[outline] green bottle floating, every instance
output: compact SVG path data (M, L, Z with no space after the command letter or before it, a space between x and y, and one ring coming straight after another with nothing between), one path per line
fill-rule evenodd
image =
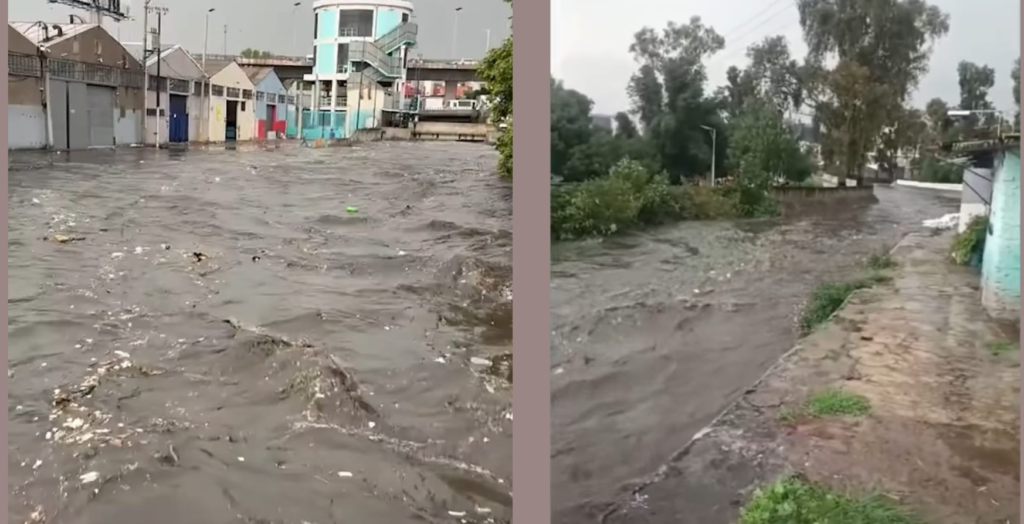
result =
M358 212L358 208L353 206L348 206L345 210L349 213L356 213Z

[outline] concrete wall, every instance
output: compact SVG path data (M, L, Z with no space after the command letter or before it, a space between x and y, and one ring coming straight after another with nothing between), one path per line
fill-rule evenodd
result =
M123 110L117 109L115 116L115 143L119 146L138 144L142 144L142 128L141 124L143 116L143 110L139 109L135 110Z
M374 38L379 38L396 28L401 24L401 19L403 11L400 11L394 8L384 7L380 7L376 9L375 22L375 27Z
M987 215L989 211L989 203L992 197L993 187L992 169L988 168L973 167L964 170L958 231L964 232L973 217Z
M8 150L33 149L44 149L47 145L46 127L47 123L45 111L41 106L23 105L8 105Z
M267 96L272 96L275 100L257 100L255 106L255 115L259 138L266 138L268 132L274 130L278 131L279 135L286 131L288 113L289 109L287 103L279 103L277 99L279 95L288 96L287 90L275 73L271 71L264 77L256 87L257 91L263 92ZM272 105L276 107L276 122L271 122L267 120L269 113L267 105Z
M1020 162L1019 151L1008 151L998 159L994 170L995 176L992 205L983 259L982 276L982 302L991 315L1000 318L1019 318L1020 302Z
M810 187L787 187L773 188L770 195L779 205L784 215L821 209L826 209L839 203L846 205L867 204L877 202L877 198L874 194L873 186Z
M490 130L494 127L489 124L481 123L424 122L416 122L413 127L412 136L417 139L486 141Z
M914 181L910 180L895 180L896 185L924 189L930 189L948 191L963 191L963 184L935 183Z

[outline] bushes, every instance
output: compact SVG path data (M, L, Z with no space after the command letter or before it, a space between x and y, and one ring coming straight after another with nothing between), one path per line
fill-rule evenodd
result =
M988 221L988 216L975 216L968 224L967 228L961 233L957 234L953 241L951 251L951 255L955 263L959 265L969 265L973 263L979 263L983 254L985 241L987 235Z
M655 225L677 220L727 219L742 216L759 216L773 204L764 192L754 194L748 189L734 186L715 188L692 185L672 186L664 173L653 175L638 161L623 159L616 164L607 176L553 189L552 197L551 222L553 240L564 240L595 236L605 236L644 225ZM753 195L754 205L745 204L744 195Z
M653 224L678 216L678 207L665 175L650 175L639 163L631 160L623 160L614 166L608 176L594 179L556 190L552 195L552 213L551 222L553 239L561 240L593 236L604 236L643 224Z

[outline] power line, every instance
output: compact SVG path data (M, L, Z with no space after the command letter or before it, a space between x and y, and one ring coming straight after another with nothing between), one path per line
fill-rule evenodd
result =
M758 29L779 15L786 12L791 7L795 6L796 1L794 1L783 9L775 13L750 30L746 32L740 37L736 39L738 42L742 42L746 37L752 34ZM739 47L728 54L721 57L716 57L712 59L711 64L719 64L747 50L747 46ZM778 26L778 30L789 26L789 24L783 24ZM748 45L753 41L749 41Z
M726 34L723 38L727 39L736 33L737 31L756 19L772 8L780 3L786 0L777 0L771 4L761 11L749 19L739 25L735 27Z

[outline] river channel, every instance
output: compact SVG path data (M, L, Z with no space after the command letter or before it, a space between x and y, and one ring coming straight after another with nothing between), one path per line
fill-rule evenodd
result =
M551 287L552 473L553 522L563 524L592 523L627 492L630 483L654 472L767 370L796 340L795 319L800 307L816 285L827 281L854 278L863 270L866 257L892 248L906 233L922 229L921 221L957 211L960 193L875 186L876 203L840 206L776 220L685 223L603 240L556 244L552 249Z
M347 522L510 522L512 513L512 189L496 175L497 156L489 146L451 143L379 143L328 149L290 147L192 151L117 150L55 155L11 154L9 184L9 517L11 522L138 524L204 523L319 524Z

